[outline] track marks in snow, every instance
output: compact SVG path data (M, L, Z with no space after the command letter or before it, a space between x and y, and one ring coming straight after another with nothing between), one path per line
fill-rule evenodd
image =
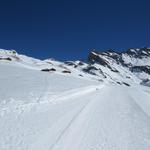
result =
M2 116L6 113L14 112L15 111L19 113L27 112L31 110L32 108L37 107L41 107L41 106L46 104L47 105L51 105L61 103L65 101L71 100L81 96L83 96L89 93L91 93L96 90L99 89L103 88L104 87L103 83L102 85L92 85L83 87L70 90L57 94L51 94L50 91L50 86L48 82L47 81L47 76L45 76L44 81L44 86L43 90L40 95L37 99L38 100L28 103L18 103L13 105L13 103L7 106L7 105L3 108L0 111L0 116Z
M66 133L72 125L79 117L90 105L93 100L92 97L93 97L92 95L96 92L92 92L97 90L98 88L97 86L92 86L84 88L87 90L83 90L77 89L73 92L73 97L70 93L70 95L69 99L66 94L66 101L63 97L63 102L62 100L59 104L58 102L50 106L58 108L59 111L61 109L58 107L62 105L66 106L69 104L76 103L78 104L73 105L70 111L68 108L67 114L66 112L63 116L63 114L61 114L61 117L55 121L53 123L51 127L47 130L45 134L44 134L38 139L36 143L33 144L31 149L34 150L35 150L42 145L46 147L44 148L52 149L56 146L59 141ZM74 94L75 91L76 91L80 92L78 94ZM104 86L99 86L99 88L100 89ZM69 93L71 92L67 92Z
M120 86L108 86L104 85L99 87L99 90L96 90L97 86L90 86L82 88L75 89L62 94L62 95L57 96L56 100L52 101L45 101L30 105L26 105L22 107L23 111L18 118L16 118L17 125L15 129L16 133L12 132L10 138L6 141L10 142L15 140L18 145L18 149L25 146L29 150L42 150L40 149L49 150L108 150L149 150L150 144L150 119L143 110L145 108L139 103L137 103L136 98L140 97L140 94L133 98L135 90L131 88L128 88ZM48 99L49 96L46 91L45 95ZM23 125L24 131L21 130ZM13 150L13 146L15 147L15 145L11 145ZM20 139L16 138L20 136ZM143 93L142 97L145 96ZM16 124L12 122L11 124ZM146 97L148 99L147 94Z
M87 110L92 100L91 99L87 101L85 105L81 108L82 109L77 112L77 113L71 120L66 127L60 134L56 140L52 145L49 150L51 150L55 149L55 147L60 140L62 139L65 134L67 134L68 130L69 130L76 120L78 120L78 119L82 114L83 113L86 111L86 108Z
M65 150L69 149L74 150L78 149L79 150L102 150L100 149L109 150L129 150L127 149L133 150L137 149L138 150L145 149L143 150L148 150L150 146L150 127L146 125L150 124L150 120L143 112L135 103L131 97L128 91L131 89L126 89L121 87L117 88L118 87L107 87L102 89L100 93L93 93L93 98L94 100L89 103L83 111L79 113L74 121L69 126L55 145L52 150Z

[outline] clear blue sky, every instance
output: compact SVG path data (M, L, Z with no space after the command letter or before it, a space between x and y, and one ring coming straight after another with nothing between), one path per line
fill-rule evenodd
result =
M43 59L44 58L53 57L56 59L62 60L77 59L86 58L90 49L93 48L101 50L108 49L114 49L123 50L132 47L139 47L150 46L150 1L148 0L87 0L0 0L0 48L15 49L19 52L35 57Z

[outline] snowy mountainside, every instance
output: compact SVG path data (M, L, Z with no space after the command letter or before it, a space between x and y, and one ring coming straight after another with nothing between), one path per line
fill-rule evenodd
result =
M111 51L102 52L94 50L90 52L87 61L70 61L62 62L51 59L41 60L19 54L13 50L0 50L0 121L0 150L136 150L150 150L150 76L149 72L150 60L150 48L143 48L141 49L130 49L122 53Z
M88 61L90 62L91 66L95 66L98 71L100 70L106 78L110 78L115 82L126 82L130 84L139 83L146 79L150 80L150 48L143 48L139 49L128 49L127 51L120 53L121 52L116 52L112 50L106 51L104 52L92 51L89 55Z
M112 82L115 84L121 84L126 83L130 85L133 84L139 84L143 82L144 79L145 81L150 79L150 48L142 48L140 49L129 49L126 51L121 53L110 50L102 52L94 50L89 53L88 59L86 62L80 61L70 61L62 62L51 59L41 60L30 57L23 55L18 54L16 51L12 50L0 50L0 58L1 62L6 62L10 64L14 64L20 66L33 69L53 72L62 74L66 73L80 78L86 78L107 82Z
M94 79L96 77L94 77L89 74L85 74L78 66L78 69L75 68L63 62L57 61L53 59L51 59L41 60L30 57L23 55L19 54L14 50L0 50L0 63L2 64L6 64L15 66L19 66L21 67L35 70L44 71L44 70L50 73L54 73L58 74L67 75L75 76L81 78L83 77L83 73L85 78L90 80L90 78ZM80 61L76 61L77 64L80 65ZM84 62L84 66L87 66L86 62L85 64Z

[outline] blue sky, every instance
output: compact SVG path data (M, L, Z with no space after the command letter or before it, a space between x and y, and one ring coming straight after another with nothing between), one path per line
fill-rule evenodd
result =
M123 50L128 48L150 46L150 8L149 10L150 1L142 0L143 1L135 0L72 0L12 0L2 0L0 3L0 47L7 49L15 49L21 53L42 59L52 57L59 60L86 59L87 56L90 49L96 49L101 50L110 49Z

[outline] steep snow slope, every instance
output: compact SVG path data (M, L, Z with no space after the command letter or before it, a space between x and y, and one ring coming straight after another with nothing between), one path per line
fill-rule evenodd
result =
M81 70L89 66L87 64L79 65L79 61L71 63L78 65L76 67L52 60L47 60L43 61L12 53L8 55L8 51L4 51L0 53L1 58L10 58L13 60L3 59L0 60L0 121L0 150L136 150L150 150L150 87L138 84L140 79L136 75L132 74L129 70L120 65L120 69L114 62L113 65L114 69L118 68L122 75L117 75L107 67L94 63L93 65L102 69L103 73L107 73L107 79L99 75L91 75ZM39 71L43 68L48 68L53 66L56 70L55 72L45 72ZM128 82L132 86L121 85L111 81L115 80L116 81ZM68 74L62 73L62 70L67 68L72 72ZM124 77L130 75L131 78L124 80ZM13 59L14 56L20 59ZM80 73L84 76L79 76ZM111 77L108 80L108 75ZM103 79L103 82L98 79Z

